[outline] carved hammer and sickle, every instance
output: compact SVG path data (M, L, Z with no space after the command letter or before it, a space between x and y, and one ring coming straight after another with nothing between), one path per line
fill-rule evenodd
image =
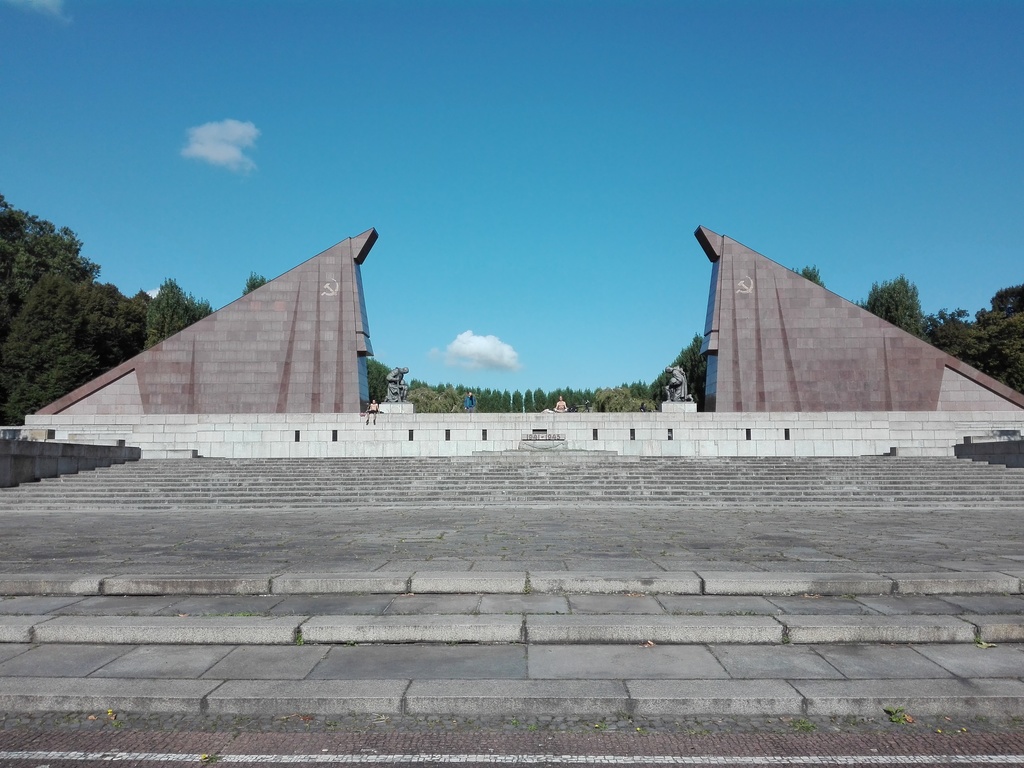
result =
M735 293L744 294L751 294L753 291L753 280L748 276L746 276L738 281L738 287Z
M324 285L324 289L321 293L322 296L334 296L338 295L339 285L338 281L332 278L327 281Z

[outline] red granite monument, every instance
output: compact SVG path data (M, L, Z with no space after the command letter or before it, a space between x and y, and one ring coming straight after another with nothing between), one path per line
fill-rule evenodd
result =
M703 349L708 361L705 409L721 412L914 411L1019 411L1024 408L1024 395L728 237L699 226L694 234L713 266Z
M372 229L339 243L40 410L39 415L110 415L359 412L368 395L366 356L372 354L359 268L378 237Z

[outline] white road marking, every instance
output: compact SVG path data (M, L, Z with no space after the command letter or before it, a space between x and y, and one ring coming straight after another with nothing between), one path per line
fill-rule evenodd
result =
M33 760L107 762L141 761L150 762L204 764L204 757L211 764L325 764L348 765L429 764L468 764L473 763L513 765L628 765L717 766L723 765L784 766L949 765L1024 765L1024 755L872 755L740 756L715 755L665 756L563 755L543 754L378 754L374 755L322 754L301 755L231 754L202 755L177 753L49 751L0 751L0 760Z

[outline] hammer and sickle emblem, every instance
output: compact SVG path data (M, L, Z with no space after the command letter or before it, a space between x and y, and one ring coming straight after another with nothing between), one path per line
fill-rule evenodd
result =
M738 287L735 293L742 294L752 294L754 285L753 284L753 280L748 276L746 276L738 281Z
M338 295L339 285L338 281L332 278L325 283L321 295L330 297Z

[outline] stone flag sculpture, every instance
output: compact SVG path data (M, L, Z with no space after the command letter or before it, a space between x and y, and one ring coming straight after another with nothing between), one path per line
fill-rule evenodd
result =
M913 411L1018 411L1024 407L1024 395L732 239L699 226L694 234L712 264L711 288L702 351L707 357L706 409L720 412Z
M378 237L372 229L339 243L40 410L38 414L107 415L358 412L368 399L366 356L372 354L359 268Z

